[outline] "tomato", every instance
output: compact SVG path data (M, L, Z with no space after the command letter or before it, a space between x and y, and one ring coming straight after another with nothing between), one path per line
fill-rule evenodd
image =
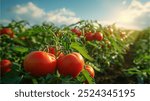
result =
M0 62L0 67L1 73L2 75L12 70L11 69L12 64L10 60L5 59L1 61Z
M79 30L75 28L71 29L71 31L77 35L79 38L81 36L82 32Z
M48 50L49 53L56 55L56 49L53 47L49 47Z
M31 75L36 76L43 76L48 74L49 73L51 74L55 72L56 68L56 60L54 55L50 53L48 53L41 51L35 51L30 53L25 57L25 59L23 65L26 72L29 72Z
M82 70L84 65L84 60L82 56L78 53L76 52L72 52L74 53L71 53L58 59L57 61L57 65L58 71L61 75L65 76L70 75L74 78L78 76Z
M94 37L92 32L87 32L86 34L85 32L85 37L87 41L90 41L94 40Z
M99 41L103 40L103 34L99 32L96 32L94 35L94 39L98 41Z
M5 34L10 36L12 39L14 36L14 35L13 31L9 28L4 28L0 30L0 35L1 35Z
M92 78L94 78L95 74L94 70L90 65L86 65L85 68L85 70L87 70Z
M49 47L48 49L48 53L50 53L56 56L57 58L61 56L65 56L63 55L65 54L60 51L56 51L56 48L54 47Z

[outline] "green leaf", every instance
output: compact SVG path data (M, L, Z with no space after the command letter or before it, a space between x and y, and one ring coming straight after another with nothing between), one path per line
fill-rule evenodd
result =
M13 50L19 52L23 52L23 53L28 51L28 48L23 47L19 46L15 46L17 47L12 47Z
M94 84L94 80L92 78L89 74L87 70L83 70L82 72L89 84Z
M12 71L5 74L1 79L2 83L7 84L16 84L17 82L17 84L21 82L22 78L20 75L19 77L20 73L14 70L12 70Z
M16 38L12 40L14 41L14 42L23 46L27 45L22 41Z
M38 84L38 81L37 80L33 78L32 80L33 84Z
M87 43L92 46L98 49L99 48L98 45L94 44L93 43L88 41Z
M70 46L72 48L76 50L80 53L87 59L91 61L95 60L90 56L89 57L88 52L85 47L81 46L80 45L78 42L72 42Z
M98 71L99 72L102 70L96 66L92 63L90 62L85 62L94 68L94 70Z

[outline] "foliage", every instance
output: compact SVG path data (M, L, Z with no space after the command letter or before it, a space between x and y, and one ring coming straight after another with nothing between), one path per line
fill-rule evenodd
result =
M58 27L51 23L45 23L38 25L30 26L30 24L25 21L18 21L20 22L13 21L6 26L0 26L0 29L7 27L12 29L14 33L15 37L11 38L6 35L0 35L0 60L7 59L13 62L12 70L4 75L0 79L0 83L79 83L83 84L86 80L89 83L150 83L150 63L149 65L150 58L149 54L150 52L149 48L150 44L148 41L150 40L150 33L149 29L140 32L138 33L142 33L137 41L133 40L128 34L130 31L117 28L113 25L107 26L103 26L96 21L85 21L83 20L79 22L68 26L62 26ZM39 77L33 77L28 73L24 71L23 62L26 55L32 51L39 50L43 51L47 51L47 47L56 47L56 50L62 52L66 54L73 52L79 52L83 56L86 63L91 65L94 69L96 73L96 78L91 78L87 71L83 70L78 77L73 79L70 75L64 77L60 75L57 71L53 74L49 74L45 76ZM133 62L133 68L128 68L124 65L125 61L124 57L129 49L129 46L135 42L134 51L135 52ZM91 33L101 32L103 35L103 40L99 41L95 40L91 41L87 41L85 37L85 32L93 32ZM82 36L78 36L70 30L76 28L82 32ZM136 75L138 81L129 78ZM126 78L125 82L122 82L122 78ZM126 34L122 34L123 31ZM130 82L131 79L134 82Z

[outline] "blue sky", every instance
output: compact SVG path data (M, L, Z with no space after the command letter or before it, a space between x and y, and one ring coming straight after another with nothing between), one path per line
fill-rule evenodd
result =
M30 22L32 24L39 24L45 21L48 22L52 22L56 24L71 24L83 19L88 20L97 20L102 24L104 25L116 23L117 25L121 27L135 29L144 28L150 26L150 20L149 22L150 16L150 1L148 0L0 0L1 4L1 10L0 23L5 24L9 23L12 19L17 20L26 20Z

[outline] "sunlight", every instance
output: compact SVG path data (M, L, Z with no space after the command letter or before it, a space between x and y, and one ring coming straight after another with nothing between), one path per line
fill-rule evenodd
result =
M118 18L119 22L126 23L132 23L134 20L133 16L129 13L131 12L125 12L121 13L118 17L120 18Z

